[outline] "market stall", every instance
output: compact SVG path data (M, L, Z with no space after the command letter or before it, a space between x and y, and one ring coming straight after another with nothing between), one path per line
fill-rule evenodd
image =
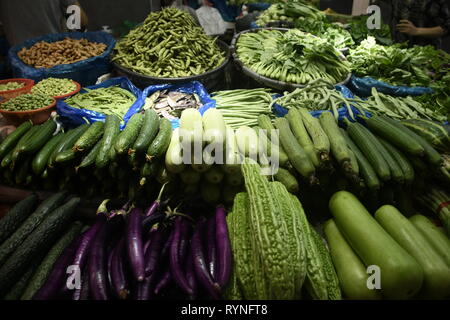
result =
M109 47L82 34L73 39L55 38L46 44L30 41L16 54L31 80L11 79L0 82L0 111L12 129L1 138L0 149L0 223L0 298L7 300L344 300L450 299L450 149L449 103L450 55L430 47L411 47L390 43L385 31L363 35L359 17L346 26L330 22L325 13L310 5L290 2L272 6L257 20L258 27L235 35L231 47L206 35L189 14L173 8L151 13L145 21ZM113 70L108 80L95 83L78 83L86 62L92 69L98 60L103 70ZM228 81L225 65L232 64L240 80L246 76L254 80L254 88L244 88L243 81L232 84L235 89L217 85ZM38 47L55 45L74 46L57 55ZM380 284L369 285L368 279L374 266L381 270ZM284 28L267 27L271 21L286 21ZM82 53L78 41L90 47ZM56 73L65 68L73 73Z

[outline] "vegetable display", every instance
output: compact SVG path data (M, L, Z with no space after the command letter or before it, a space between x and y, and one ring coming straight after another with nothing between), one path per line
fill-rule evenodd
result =
M77 88L76 84L72 80L68 79L50 78L42 80L35 85L32 89L32 93L37 93L49 96L56 97L65 95L70 93L76 90Z
M393 44L393 42L389 25L381 22L381 28L368 29L367 23L369 16L362 15L360 16L352 17L349 22L348 26L348 30L355 42L358 45L370 36L375 38L376 42L380 44L385 46L389 46Z
M180 117L183 110L190 108L198 109L203 106L197 94L191 94L175 91L165 90L154 92L150 97L146 98L146 102L143 108L145 110L150 109L154 109L159 116L172 120L176 119Z
M24 94L8 100L0 104L0 109L8 111L28 111L40 109L51 105L55 100L50 96L44 94L38 93L30 93L28 94Z
M308 84L318 79L322 78L335 84L344 81L350 72L350 65L328 41L311 35L295 29L291 29L285 32L274 30L261 29L255 32L248 32L243 34L238 38L236 46L236 52L239 59L242 63L253 71L263 76L280 81L304 85Z
M24 87L26 83L18 82L11 81L6 83L0 84L0 91L7 91L16 90Z
M85 92L81 92L65 100L68 105L75 108L92 110L107 115L115 115L122 119L125 115L131 106L136 101L136 97L129 91L118 86L105 87L107 88L90 89L84 88Z
M126 36L116 44L115 53L112 60L124 67L141 74L154 77L176 78L203 74L221 65L225 59L224 55L217 45L214 39L207 36L201 27L197 25L191 16L186 12L173 8L167 8L160 11L151 13L141 25L134 29Z
M26 64L36 68L51 68L58 65L66 64L70 64L97 56L101 55L106 49L106 44L102 43L97 43L91 42L86 39L79 39L66 38L66 39L49 43L44 41L38 42L29 48L23 47L18 53L19 58Z

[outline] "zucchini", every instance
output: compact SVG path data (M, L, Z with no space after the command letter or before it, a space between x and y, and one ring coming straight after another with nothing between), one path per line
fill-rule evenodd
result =
M49 159L48 167L53 168L55 164L55 160L57 156L59 153L72 148L75 143L83 134L89 127L89 125L88 124L84 124L80 126L67 132L62 140L54 150Z
M203 128L204 134L203 140L208 144L215 143L218 147L223 145L225 143L226 135L226 125L222 115L221 111L215 108L207 109L203 115Z
M159 132L154 140L150 145L148 149L146 155L146 159L151 162L155 158L159 158L163 156L166 152L169 146L171 140L172 132L172 125L170 121L163 117L160 122ZM180 133L181 136L181 130Z
M51 196L45 200L37 207L35 211L31 213L15 232L5 241L0 245L0 265L2 265L11 254L16 251L23 242L41 223L45 219L47 215L58 207L62 204L67 195L65 192L60 192L55 194Z
M300 190L298 181L297 181L296 177L287 170L282 168L279 168L277 172L274 176L274 179L282 183L290 193L295 194L297 194Z
M96 167L101 169L106 167L110 161L110 150L115 150L114 146L114 142L116 138L120 133L120 118L115 115L109 115L106 117L105 124L104 133L101 140L99 150L95 162Z
M23 123L18 127L1 142L0 147L0 160L4 157L16 146L19 141L30 129L33 126L31 121L27 121Z
M150 144L155 138L158 132L159 128L159 124L160 122L158 114L152 109L147 109L144 114L143 123L138 136L131 149L129 152L132 153L142 154L146 152Z
M30 280L23 293L20 298L20 300L31 300L37 291L43 286L51 272L53 266L56 261L63 252L65 248L69 246L75 238L79 235L81 230L83 226L81 222L75 222L69 229L52 247L46 255L42 262L38 266L34 271Z
M395 126L406 135L408 135L417 143L423 148L425 156L429 163L436 167L442 166L443 160L441 156L425 139L418 135L414 132L403 125L398 121L383 117L385 120L394 126Z
M180 119L180 138L184 149L191 149L195 146L203 146L203 120L201 115L198 109L190 108L183 110Z
M295 138L289 126L288 121L284 118L277 118L275 121L275 126L279 131L281 144L286 151L288 155L290 161L293 167L310 183L314 183L315 177L315 168L307 155L304 150L299 144Z
M450 151L450 136L444 125L430 120L420 119L410 119L406 120L402 120L401 124L413 131L420 136L430 143L433 147L440 151L446 152Z
M224 174L222 170L218 167L220 166L214 166L204 174L204 176L206 181L213 184L217 184L221 182L224 178Z
M105 123L100 121L92 123L89 127L79 138L75 143L71 149L75 152L86 152L90 150L94 147L96 143L100 140L104 132Z
M445 234L443 230L434 225L432 221L426 217L419 214L417 214L409 218L409 219L413 224L432 246L433 248L446 263L450 269L450 240Z
M411 163L410 162L402 152L397 149L385 140L380 138L378 139L381 143L394 159L402 171L403 173L403 177L406 184L410 185L414 180L414 169Z
M270 295L273 299L290 299L295 295L294 275L294 271L290 262L289 246L285 241L287 233L287 227L280 217L282 213L272 193L269 183L265 177L261 175L260 169L259 165L255 164L249 159L245 159L242 166L242 170L245 181L245 186L248 193L250 204L249 208L251 225L251 233L255 238L257 245L256 251L259 252L262 262L266 278L267 276Z
M279 136L269 117L266 115L260 115L258 118L258 126L263 130L265 130L265 135L270 143L272 152L275 150L278 150L279 162L280 166L285 166L289 160L287 155L285 151L279 141ZM276 149L276 145L278 148Z
M173 132L170 143L165 156L165 165L168 171L175 174L180 173L184 170L183 159L183 152L181 143L179 137L179 128L176 128Z
M360 259L347 242L342 234L337 227L334 221L331 219L324 224L324 231L330 250L331 257L338 276L341 289L345 298L352 300L377 300L381 299L380 292L375 289L369 289L367 283L368 275L366 271L366 268Z
M348 123L347 131L350 137L360 150L367 159L377 174L379 178L383 181L389 181L391 177L390 169L384 157L380 152L381 148L377 148L377 144L379 144L379 142L373 134L367 129L359 123Z
M118 135L117 139L114 144L115 152L119 155L123 155L128 152L130 148L134 145L139 134L143 123L143 117L141 113L135 113L129 120L124 130Z
M423 283L419 295L421 298L432 299L443 299L450 296L450 269L439 255L428 242L407 218L402 215L396 208L390 205L384 205L375 212L375 218L386 231L417 261L422 268L423 272Z
M414 297L416 293L420 290L423 280L423 273L422 269L415 259L402 248L380 225L370 214L354 195L345 191L339 191L332 196L329 203L329 207L337 226L351 246L362 260L366 266L377 265L381 271L381 290L384 297L390 299L406 299Z
M0 294L6 293L18 279L20 279L29 264L41 253L50 249L50 247L66 228L71 221L80 202L80 198L71 198L67 203L53 211L25 240L16 251L13 252L0 269Z
M24 145L18 149L18 153L30 154L34 153L40 149L50 140L54 133L57 128L56 122L51 118L41 125L38 126L39 128L30 138Z
M405 179L402 168L401 169L400 165L389 151L384 146L381 142L380 138L376 136L375 137L377 140L377 144L375 145L379 150L380 154L382 154L385 160L389 167L392 179L399 184L403 184L405 181Z
M323 165L329 161L329 157L330 149L331 148L329 139L327 135L321 126L319 120L311 115L306 109L302 108L298 109L302 119L303 123L311 138L315 149L318 155L322 167Z
M243 157L248 157L255 160L258 159L259 151L259 143L258 136L255 130L247 126L242 126L236 130L235 134L235 138L238 146L239 151Z
M314 145L305 127L300 113L298 109L293 108L289 110L289 111L286 117L288 121L294 135L309 157L314 166L318 167L320 163L319 164L319 159L315 150Z
M77 170L80 168L84 168L93 165L96 161L98 154L99 153L102 146L102 142L101 140L96 143L96 144L82 160L80 164L80 165L75 168Z
M408 153L408 154L420 156L424 154L425 151L421 145L414 139L396 126L391 123L392 122L387 121L387 117L376 116L374 117L365 119L367 124L371 131L372 131L383 138L387 140L401 150Z
M62 133L56 135L48 141L44 147L37 153L33 160L32 165L32 169L34 174L37 175L41 175L46 168L49 159L52 153L60 142L61 142L65 135Z
M19 202L9 210L7 214L0 220L0 243L2 243L10 237L28 217L31 214L38 202L38 196L34 193Z

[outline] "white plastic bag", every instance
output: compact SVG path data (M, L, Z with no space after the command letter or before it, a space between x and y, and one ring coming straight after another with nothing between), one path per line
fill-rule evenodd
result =
M215 8L208 6L203 5L203 6L196 10L197 16L202 27L207 35L220 35L225 33L227 29L227 24L222 18L219 11Z

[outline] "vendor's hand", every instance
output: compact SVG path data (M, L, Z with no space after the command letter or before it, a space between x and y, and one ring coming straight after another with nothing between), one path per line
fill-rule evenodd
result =
M412 36L414 36L418 35L419 30L418 29L411 21L407 20L400 20L400 22L396 27L399 32Z

